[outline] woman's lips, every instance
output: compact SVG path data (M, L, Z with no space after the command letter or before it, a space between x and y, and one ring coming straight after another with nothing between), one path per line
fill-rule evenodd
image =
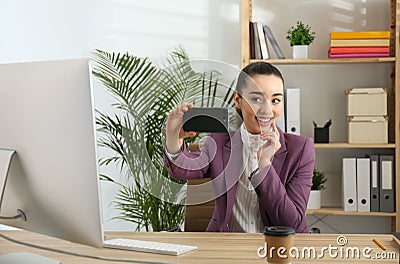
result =
M256 115L256 119L260 127L266 127L271 126L274 118L272 117L257 117Z

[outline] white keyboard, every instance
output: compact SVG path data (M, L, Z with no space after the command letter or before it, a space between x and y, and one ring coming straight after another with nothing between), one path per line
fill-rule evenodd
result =
M177 244L158 242L147 241L139 240L126 239L122 238L115 239L109 240L104 241L104 247L110 248L131 250L138 251L154 253L172 255L177 256L188 252L197 249L197 246L193 246Z

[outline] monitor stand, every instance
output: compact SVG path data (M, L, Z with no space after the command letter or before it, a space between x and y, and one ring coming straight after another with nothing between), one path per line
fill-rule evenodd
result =
M11 161L13 157L13 156L16 152L15 150L3 149L0 148L0 206L1 206L5 189L5 184L6 186L7 179L11 165Z
M57 260L46 257L32 253L28 252L15 252L17 253L12 253L0 255L0 263L15 264L60 264L61 262ZM15 150L0 149L0 208L2 203L8 175L10 170L12 158L16 152ZM5 219L12 219L21 218L26 221L25 215L21 210L17 209L17 214L14 216L0 216L0 218Z
M8 176L10 173L12 160L16 152L15 150L5 149L0 148L0 210L2 205L3 200ZM0 215L0 219L10 220L15 219L19 219L20 217L23 221L27 221L26 216L24 212L20 209L16 208L16 213L15 215L5 216Z
M36 254L28 252L14 252L16 253L11 253L0 255L0 263L15 264L61 264L61 261L46 257Z

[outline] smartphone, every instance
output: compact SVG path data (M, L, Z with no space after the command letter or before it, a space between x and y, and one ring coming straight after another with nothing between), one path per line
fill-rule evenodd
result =
M206 132L217 132L215 133L228 132L229 130L229 122L228 109L226 108L210 107L212 108L193 108L184 113L183 120L183 131Z

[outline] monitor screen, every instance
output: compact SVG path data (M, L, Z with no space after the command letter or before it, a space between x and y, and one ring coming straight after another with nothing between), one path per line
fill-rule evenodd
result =
M102 247L103 235L101 216L94 116L91 71L89 59L72 59L64 60L5 64L0 64L0 153L15 150L10 163L0 154L0 186L8 175L1 203L0 216L15 215L18 208L26 215L26 221L20 218L12 220L0 220L0 223L92 246ZM7 171L1 169L9 164Z

